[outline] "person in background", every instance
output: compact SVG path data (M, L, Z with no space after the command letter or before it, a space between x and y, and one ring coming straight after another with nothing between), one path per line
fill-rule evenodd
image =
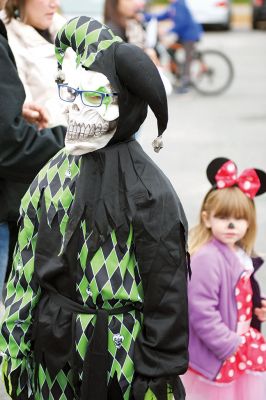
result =
M4 9L4 20L8 34L9 43L15 57L19 75L25 88L27 102L33 101L45 108L48 114L48 126L66 125L66 117L58 99L57 88L54 81L54 71L56 67L53 44L55 36L57 32L65 22L65 19L56 12L60 2L59 0L7 0ZM65 72L67 76L73 72L75 66L70 54L67 54L66 67Z
M8 263L9 251L9 239L10 239L8 223L6 222L0 221L0 303L1 301L1 296L5 280L6 272L6 268ZM29 123L34 124L40 129L46 128L48 120L47 119L47 115L44 109L34 103L24 103L22 111L22 115ZM2 200L2 192L0 188L0 197ZM1 33L1 25L0 27L0 35Z
M105 0L104 13L104 23L110 27L115 34L122 38L125 42L133 44L143 49L159 69L160 74L162 72L159 65L160 63L156 54L154 48L148 47L146 39L146 33L144 28L141 22L139 17L139 13L143 6L143 2L139 2L136 0ZM167 86L166 89L167 92Z
M156 18L158 21L169 20L173 23L169 33L174 33L176 36L178 41L183 45L185 52L186 57L185 58L184 69L180 89L179 87L179 92L186 92L190 85L190 67L196 42L200 40L202 33L202 28L200 24L195 21L185 1L186 0L169 0L169 5L162 13L156 14L150 14L148 13L144 14L145 20L148 21L153 18Z
M161 66L155 50L147 45L146 34L145 30L141 22L140 23L139 13L144 6L144 2L136 0L105 0L104 9L104 23L111 28L114 33L128 43L133 44L141 48L147 54L157 67L163 82L167 95L172 94L172 86L169 80L165 74Z
M17 223L20 202L30 183L36 174L41 168L54 154L64 146L65 129L62 125L49 129L43 129L47 126L48 118L43 108L34 103L25 103L25 92L17 71L14 57L8 42L6 28L0 19L0 102L1 106L0 123L0 244L0 293L2 293L2 288L5 280L8 256L11 258L18 231ZM4 2L0 2L0 11L2 7ZM7 276L11 266L10 261Z
M255 286L251 282L250 277L254 272L254 266L258 267L263 261L253 256L253 251L256 234L256 213L253 198L266 192L266 172L256 169L247 169L238 177L235 163L225 158L217 158L210 163L207 169L207 175L212 187L205 197L201 208L200 223L190 232L190 243L192 278L189 284L188 296L189 302L190 335L189 352L190 356L189 369L183 378L189 400L212 400L216 399L245 400L264 400L266 384L266 340L260 332L252 326L252 314L255 296L259 297L258 288L254 291ZM266 310L258 304L262 314Z
M109 26L114 33L120 37L126 42L136 45L144 50L145 44L145 32L142 26L137 17L137 13L139 10L139 6L135 0L106 0L104 7L104 23Z

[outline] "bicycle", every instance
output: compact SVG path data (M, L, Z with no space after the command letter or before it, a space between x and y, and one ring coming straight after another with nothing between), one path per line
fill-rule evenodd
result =
M195 49L190 68L190 85L198 92L203 95L219 95L229 88L232 83L234 75L234 70L233 65L229 58L222 52L218 50L206 49L203 50ZM182 73L184 64L184 60L179 56L182 50L184 55L184 50L182 44L177 42L168 47L166 50L169 59L168 68L173 78L173 86L178 88L182 77ZM161 59L163 51L163 45L158 44L157 51Z

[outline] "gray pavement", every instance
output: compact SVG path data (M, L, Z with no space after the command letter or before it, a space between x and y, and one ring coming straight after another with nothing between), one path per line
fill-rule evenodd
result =
M235 69L235 79L230 90L220 97L209 98L193 93L182 95L172 95L169 99L169 125L164 137L165 148L158 154L153 153L150 145L156 134L156 122L151 112L142 130L140 139L144 148L168 176L171 180L184 205L190 225L193 226L197 220L200 205L204 195L209 187L205 174L206 165L213 158L217 156L225 156L234 160L241 170L247 167L256 166L266 170L266 45L266 32L251 32L238 30L228 33L207 33L200 47L220 49L227 53L233 61ZM266 195L256 200L259 225L257 245L257 251L266 255ZM266 294L266 265L258 275L262 288ZM6 400L2 386L0 386L0 400Z

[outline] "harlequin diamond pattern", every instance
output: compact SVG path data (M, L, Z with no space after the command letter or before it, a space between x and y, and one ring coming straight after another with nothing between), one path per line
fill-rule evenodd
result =
M120 37L114 35L112 31L106 26L91 18L80 16L72 19L65 24L58 33L55 42L55 53L59 64L62 65L65 51L68 47L72 47L77 54L76 62L78 66L81 62L81 64L89 68L94 62L99 53L109 48L113 43L123 41Z
M33 278L35 249L39 222L41 200L45 203L48 221L51 225L55 218L59 224L63 242L69 217L69 211L75 195L75 186L80 166L80 157L68 156L63 149L43 168L30 187L23 199L21 208L20 231L11 277L8 283L5 303L6 307L6 312L0 335L0 350L5 354L2 369L6 384L10 393L15 387L17 396L25 390L30 394L30 387L34 385L34 369L30 360L30 347L31 321L34 316L34 308L39 301L40 289ZM90 261L88 257L88 239L91 233L87 229L85 221L82 221L80 227L80 241L77 258L76 285L76 291L79 302L84 304L110 309L134 302L142 302L143 292L138 267L133 250L133 232L131 227L126 245L124 249L118 246L114 231ZM133 311L124 315L109 316L108 348L109 356L109 369L108 380L116 374L125 399L129 399L130 384L133 376L133 350L135 341L141 326L141 316L139 311ZM38 371L38 387L34 395L34 400L74 400L74 395L72 370L69 365L65 366L52 381L43 360ZM93 332L96 320L96 315L78 315L76 322L76 360L80 378L82 378L82 368L83 360Z
M39 369L38 380L39 386L35 395L34 400L66 400L75 399L75 394L72 382L73 381L72 372L70 367L68 363L64 368L64 369L60 371L54 380L51 379L48 371L42 367L41 365Z
M109 322L108 349L111 357L109 358L111 362L109 378L114 376L117 372L117 377L125 399L129 398L130 385L132 381L134 369L133 358L134 343L141 327L141 316L139 311L133 311L125 315L120 315L112 316ZM120 340L118 344L116 344L114 337L116 335L120 336Z
M108 304L108 300L116 300L120 302L131 300L137 302L142 300L142 288L138 268L133 251L132 245L133 241L133 237L132 226L130 229L129 235L125 249L121 250L117 244L115 232L113 232L102 246L96 253L90 262L87 260L88 250L86 237L90 236L86 231L85 222L82 223L82 233L84 241L79 255L80 269L78 277L78 289L80 297L83 301L87 302L88 298L88 292L84 293L81 289L88 283L93 301L100 307L111 308L115 306Z

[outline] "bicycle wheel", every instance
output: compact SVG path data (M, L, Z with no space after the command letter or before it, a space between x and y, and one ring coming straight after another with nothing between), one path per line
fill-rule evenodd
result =
M216 95L220 94L226 90L231 84L233 79L234 73L233 66L231 62L227 56L220 51L212 50L205 50L201 51L197 51L191 63L191 82L195 89L200 93L204 95Z

